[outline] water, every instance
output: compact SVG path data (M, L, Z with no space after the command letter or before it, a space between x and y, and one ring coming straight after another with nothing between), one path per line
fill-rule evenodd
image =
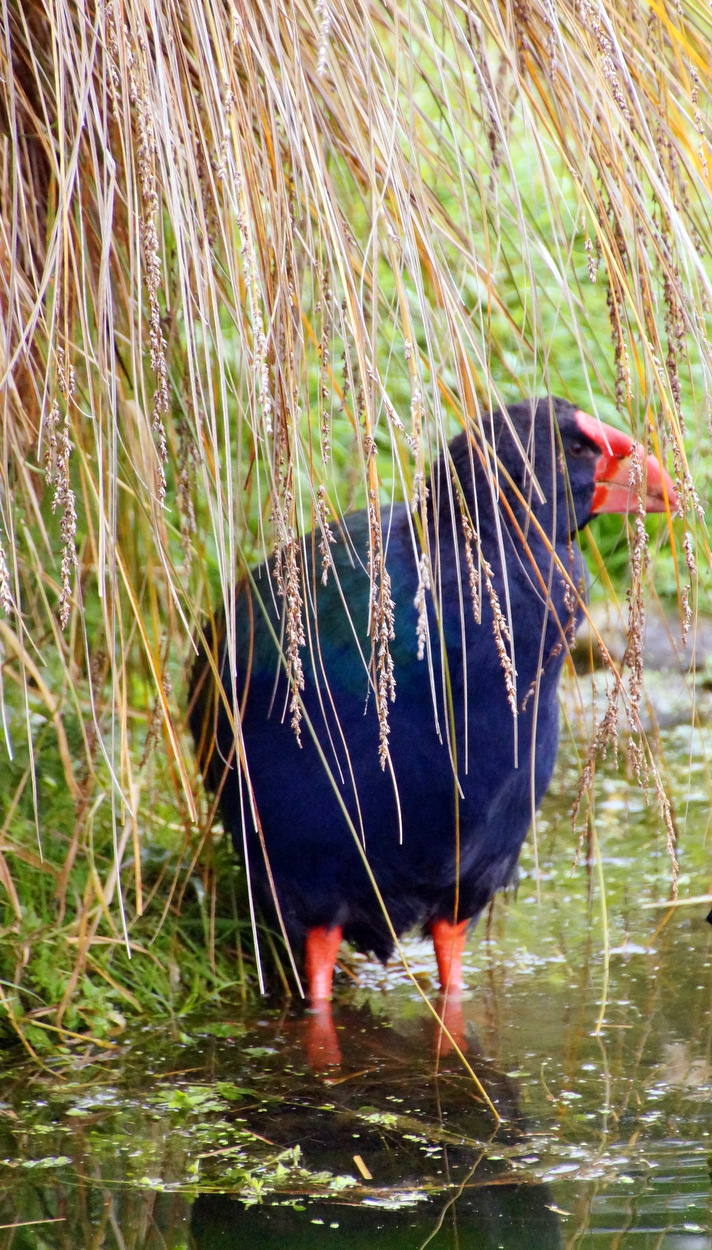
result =
M498 1126L475 1082L455 1053L438 1053L435 1023L413 984L397 965L386 970L355 957L339 981L335 1015L342 1065L316 1072L307 1063L308 1018L300 1008L269 1000L248 1011L231 1005L211 1019L179 1019L170 1029L145 1027L106 1053L58 1055L44 1071L6 1050L0 1084L0 1248L109 1247L121 1250L306 1247L369 1248L374 1238L392 1250L584 1247L588 1250L712 1250L712 929L704 920L711 903L668 909L645 906L667 898L670 878L661 814L610 761L599 771L596 806L600 859L571 871L574 839L567 819L577 771L564 758L538 827L539 900L531 846L523 858L523 877L516 898L498 901L489 926L482 924L469 943L464 1021L467 1061L502 1118ZM709 804L704 734L673 726L662 739L681 835L681 894L706 895L712 876L706 844ZM406 946L418 986L432 998L434 965L428 945L412 940Z

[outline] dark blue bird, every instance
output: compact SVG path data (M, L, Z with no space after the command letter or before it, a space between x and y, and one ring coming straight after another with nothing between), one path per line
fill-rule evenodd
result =
M243 577L236 592L233 655L229 657L225 612L206 635L214 663L202 648L192 670L189 718L206 787L218 793L221 815L239 854L247 859L251 886L262 909L306 955L306 972L313 1005L327 1001L340 938L386 961L398 936L417 925L433 936L441 983L456 993L461 983L461 953L466 927L512 877L523 841L552 776L558 741L557 683L585 596L585 569L575 535L595 514L637 508L639 495L630 483L642 471L642 501L648 512L675 508L675 493L668 474L630 438L558 399L515 404L454 439L428 481L426 526L419 528L405 503L381 511L382 560L368 509L346 517L336 532L326 585L322 585L320 534L307 535L301 545L300 591L305 644L298 651L302 672L300 742L290 722L288 595L279 596L273 560ZM237 706L241 727L237 746L232 707ZM396 699L390 701L390 660Z

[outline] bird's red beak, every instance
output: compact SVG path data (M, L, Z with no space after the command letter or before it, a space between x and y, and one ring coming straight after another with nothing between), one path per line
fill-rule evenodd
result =
M592 515L607 513L627 513L637 508L638 496L632 478L632 454L635 449L642 468L645 493L644 504L645 512L675 511L678 503L676 492L669 475L654 456L647 455L643 447L626 434L577 409L575 418L582 433L601 449L594 477L595 483L591 511Z

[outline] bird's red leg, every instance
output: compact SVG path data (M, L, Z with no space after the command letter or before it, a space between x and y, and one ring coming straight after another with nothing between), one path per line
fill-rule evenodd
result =
M310 1018L307 1042L308 1055L311 1066L317 1068L327 1065L338 1065L341 1061L341 1054L331 1013L331 1000L333 971L342 936L341 926L331 928L323 927L309 929L306 938L305 969L312 1014Z
M431 922L429 927L433 943L438 969L441 991L459 995L463 987L462 960L466 932L469 921L465 920L453 924L443 919L438 919Z
M441 991L439 1015L453 1042L462 1050L466 1049L464 1018L462 1014L461 995L463 986L462 957L468 920L453 924L443 919L431 921L429 926L437 962ZM451 1050L451 1041L439 1029L438 1053L443 1056Z
M321 1003L330 1001L332 994L332 983L334 968L338 951L342 938L342 930L339 925L332 928L321 927L310 929L307 933L305 967L311 1005L315 1008Z

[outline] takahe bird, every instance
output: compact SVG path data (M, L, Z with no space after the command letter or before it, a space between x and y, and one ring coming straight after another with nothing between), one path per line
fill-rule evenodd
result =
M274 560L243 576L236 594L234 652L229 656L226 613L218 613L216 634L205 632L214 660L201 648L191 674L189 718L206 786L218 793L222 818L247 866L252 889L262 908L303 951L312 1005L328 1001L340 938L385 961L394 949L394 937L417 925L432 935L441 983L456 991L461 983L461 954L466 928L511 879L532 818L551 780L558 743L557 683L585 598L585 568L575 535L595 514L636 509L640 493L631 484L637 473L647 512L676 508L674 485L660 464L627 436L558 398L514 404L453 439L428 480L427 524L421 533L403 502L381 511L382 561L373 546L373 511L346 515L330 548L326 584L322 584L320 534L307 535L301 545L301 610L306 643L299 652L303 669L301 743L291 724L286 595L278 593ZM232 710L236 705L241 726L237 747ZM387 699L391 659L396 699ZM368 571L380 572L377 594Z

